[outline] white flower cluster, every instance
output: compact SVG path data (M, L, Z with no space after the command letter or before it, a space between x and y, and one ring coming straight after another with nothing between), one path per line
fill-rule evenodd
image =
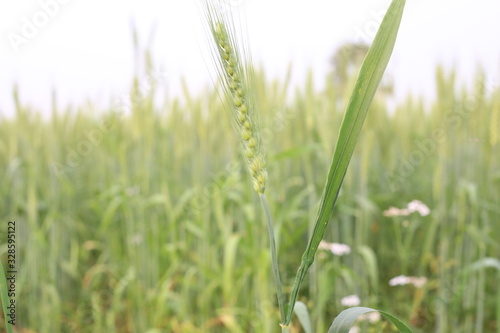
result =
M390 286L406 285L410 284L418 288L422 288L427 282L427 278L425 277L412 277L401 275L396 277L395 277L390 280L389 283Z
M404 208L400 209L395 207L391 207L383 212L384 216L392 217L399 216L407 216L411 214L412 213L417 212L422 216L426 216L430 214L430 210L428 206L418 200L414 200L409 203L408 204L406 208Z
M352 326L349 331L349 333L360 333L361 331L360 327L356 326Z
M325 241L321 241L318 247L318 249L327 250L331 251L334 255L340 256L351 253L351 249L349 245L338 243L329 243Z
M381 320L381 316L379 312L375 311L371 312L369 312L362 315L358 317L358 321L367 321L370 323L375 323ZM358 326L352 326L349 331L349 333L360 333L361 331L360 327Z
M379 321L381 320L381 316L379 312L375 311L373 311L364 314L358 317L358 320L363 321L369 321L370 323L374 323Z
M359 306L361 302L359 296L355 295L348 295L350 296L343 297L341 300L341 304L348 307Z

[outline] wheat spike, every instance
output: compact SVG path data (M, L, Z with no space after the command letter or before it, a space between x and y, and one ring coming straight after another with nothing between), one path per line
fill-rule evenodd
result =
M230 36L226 27L223 16L217 13L217 9L209 5L208 14L211 31L217 48L217 52L219 56L218 62L220 71L220 75L225 87L226 92L230 95L232 113L234 117L242 140L244 152L253 181L254 190L259 194L263 194L266 186L267 176L263 155L260 150L260 147L257 127L253 118L253 114L251 107L250 95L247 88L244 68L234 41Z

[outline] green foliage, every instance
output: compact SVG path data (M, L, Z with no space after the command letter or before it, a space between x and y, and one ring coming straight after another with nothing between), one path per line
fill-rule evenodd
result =
M44 120L33 108L18 101L15 117L0 119L0 168L4 176L0 186L0 217L3 221L16 220L19 226L19 250L18 311L21 328L42 333L85 332L280 332L275 320L280 315L275 301L265 223L238 145L224 108L215 91L209 90L189 98L167 100L159 108L150 103L154 89L138 96L136 88L130 91L130 108L116 108L99 112L86 105L68 113L54 105L54 115ZM436 74L439 92L435 101L425 103L417 96L410 96L390 111L384 95L376 95L346 174L333 216L323 239L350 245L351 253L340 256L320 250L298 297L309 309L314 332L327 332L334 316L347 308L339 302L346 295L357 294L363 305L392 313L412 326L414 332L498 332L500 301L497 270L500 209L500 142L495 134L500 124L494 122L500 98L500 88L488 86L480 72L474 87L462 89L452 73L439 69ZM283 286L291 286L304 245L312 232L314 220L346 102L333 103L340 88L330 81L322 91L307 84L285 99L285 82L269 82L261 72L256 75L265 94L261 118L270 177L266 192L276 225L275 230ZM430 206L430 215L385 216L383 212L392 206L401 208L416 198ZM389 279L400 275L428 277L423 289L410 285L388 286ZM383 322L359 325L364 332L380 332ZM290 331L300 331L300 323L293 319ZM140 87L145 77L134 78ZM3 260L7 248L0 247Z
M336 317L329 330L328 333L349 333L351 328L358 317L364 314L378 310L373 309L364 307L353 307L355 308L350 308L343 311ZM399 332L406 333L412 333L412 331L403 323L398 319L392 315L383 311L379 311L383 315L392 323L398 328Z

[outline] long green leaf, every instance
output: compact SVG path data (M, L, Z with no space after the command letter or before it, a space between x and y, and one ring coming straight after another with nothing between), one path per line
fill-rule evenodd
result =
M336 317L327 333L349 333L352 326L358 317L363 314L374 311L378 311L380 313L390 321L397 327L400 332L405 333L412 333L411 329L402 322L397 318L390 314L386 312L370 308L364 307L353 307L343 311Z
M393 50L404 8L405 0L393 0L385 16L363 63L342 122L332 162L322 197L313 233L305 251L302 257L302 261L297 274L288 305L286 325L290 323L299 288L309 268L312 264L319 244L323 236L334 206L357 140L370 105L386 68Z

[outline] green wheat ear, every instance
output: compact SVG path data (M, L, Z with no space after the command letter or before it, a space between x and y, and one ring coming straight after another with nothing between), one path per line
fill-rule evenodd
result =
M260 140L252 106L252 100L249 92L247 75L238 49L235 40L231 38L229 31L228 26L232 26L228 19L219 12L217 7L206 2L207 9L206 11L211 32L214 39L217 50L215 54L219 72L219 76L223 84L225 90L230 100L230 108L239 132L243 146L243 151L252 177L254 190L259 194L263 194L265 190L267 178L264 159L262 154Z

